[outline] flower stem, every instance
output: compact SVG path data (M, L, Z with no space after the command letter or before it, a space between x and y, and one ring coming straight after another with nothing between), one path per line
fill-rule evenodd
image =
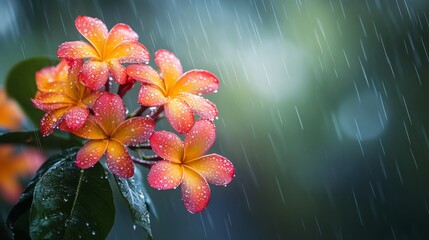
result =
M133 156L131 156L131 157L133 161L134 162L148 168L150 168L157 162L155 161L149 161L137 158Z
M141 106L132 113L131 114L129 117L131 118L134 117L141 116L146 109L147 109L149 108L145 106Z
M128 79L126 83L121 85L119 85L117 93L122 99L123 97L133 86L135 82L136 81Z
M150 117L156 122L160 120L163 116L164 118L164 106L161 106L159 107L155 110L150 113L149 116Z

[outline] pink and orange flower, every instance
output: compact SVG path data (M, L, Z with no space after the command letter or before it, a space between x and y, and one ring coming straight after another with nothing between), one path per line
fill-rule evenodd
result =
M217 154L204 155L214 143L216 135L215 131L215 127L212 121L205 119L199 119L193 126L187 135L184 142L176 135L170 132L164 131L156 131L150 138L150 142L154 152L164 160L156 163L151 169L148 176L148 181L151 186L157 189L164 190L175 188L181 184L182 196L186 209L192 213L202 212L208 204L210 196L210 189L208 183L219 185L226 185L233 179L235 170L231 162L226 158Z
M76 135L89 140L78 152L76 162L77 166L84 169L91 167L106 153L107 164L110 170L118 177L129 178L133 176L134 172L134 165L131 156L128 151L127 146L140 144L147 141L153 132L155 125L154 121L150 118L146 117L136 117L125 120L126 116L126 109L122 100L117 94L106 93L94 103L93 110L95 115L90 115L84 125L79 129L73 132Z
M219 88L219 79L210 71L194 69L183 73L181 62L173 53L162 49L155 52L155 62L160 72L145 64L149 59L149 52L138 40L138 35L126 24L117 24L109 32L105 24L99 19L79 15L75 21L76 28L89 42L77 41L62 43L57 52L58 57L63 59L58 65L40 70L36 75L38 91L33 102L36 107L47 112L41 120L40 128L44 136L51 134L56 127L88 140L77 153L76 165L83 169L91 168L105 155L108 168L116 177L131 178L134 174L134 161L151 167L148 177L148 182L152 187L162 190L173 189L181 184L183 201L187 210L192 213L202 212L207 206L210 198L209 183L217 185L226 185L233 179L235 170L231 162L226 158L217 154L206 154L215 141L216 131L213 121L218 115L217 106L200 95L215 93ZM135 81L142 82L137 101L143 106L126 119L126 108L121 97L132 88ZM160 120L163 110L170 125L180 134L187 133L183 142L176 134L166 131L154 131L156 121ZM153 158L145 156L141 160L131 156L129 146L134 150L152 149L157 156ZM119 85L118 94L110 93L110 87L106 84L111 75ZM153 111L146 117L138 117L147 111L148 107L157 107L157 111ZM125 68L122 63L135 63ZM139 145L149 140L151 145ZM195 115L201 116L199 120L195 121Z
M63 58L56 66L52 66L46 67L36 72L36 82L37 88L36 99L40 94L47 93L61 93L65 90L68 78L69 66L69 62Z
M94 102L102 94L93 91L83 85L79 80L79 71L81 70L83 62L81 60L68 62L72 65L68 70L68 75L64 76L65 67L63 60L56 68L48 67L41 70L36 74L38 81L38 87L39 91L36 95L35 99L32 99L33 104L38 108L46 112L40 123L40 130L44 136L51 134L57 126L62 126L63 130L74 131L80 128L86 120L89 114L89 110Z
M178 58L172 53L166 50L158 50L155 54L155 61L161 72L159 75L152 67L145 65L131 65L127 67L127 74L132 78L142 83L138 98L139 103L144 106L164 106L166 117L174 129L180 133L186 133L190 130L194 123L194 112L203 118L213 119L219 114L216 107L213 103L198 95L214 93L219 89L219 80L215 75L205 70L193 70L183 73L181 64Z
M87 39L89 43L81 41L66 42L60 45L57 54L59 58L72 59L90 59L85 63L81 72L83 81L87 87L94 90L98 90L105 84L109 77L109 73L117 83L122 84L126 83L127 79L125 68L121 63L143 63L149 61L150 54L143 44L139 43L137 33L133 31L131 27L125 24L116 24L109 32L105 24L100 19L83 16L78 16L75 22L75 25L80 34Z
M25 149L21 151L17 152L15 147L12 145L0 145L0 192L3 197L9 202L14 203L18 200L21 193L23 189L21 185L20 181L23 176L30 176L35 173L42 163L43 163L44 159L43 155L39 151L35 149Z
M22 191L22 187L20 181L23 176L31 176L38 168L42 164L44 157L37 149L26 148L18 151L16 147L12 145L8 145L0 144L0 195L9 202L13 203L17 201ZM14 100L8 98L4 89L0 87L0 128L7 130L18 130L22 129L22 124L25 118L23 113Z

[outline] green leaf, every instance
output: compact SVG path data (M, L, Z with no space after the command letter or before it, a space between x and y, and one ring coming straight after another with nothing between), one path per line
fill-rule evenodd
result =
M111 187L101 164L97 163L94 167L84 170L78 168L75 164L76 153L68 158L57 163L47 171L36 185L34 192L34 196L30 216L30 232L32 239L105 239L110 231L114 221L115 209Z
M82 144L80 140L71 135L67 133L56 133L52 134L47 137L42 137L41 131L21 131L17 132L12 132L0 133L0 143L11 144L20 144L39 147L40 145L45 148L56 149L62 149L77 146L81 146Z
M143 191L143 186L139 183L138 179L136 175L132 178L120 178L114 177L119 187L120 192L127 202L130 210L133 221L136 224L143 227L148 233L150 238L152 236L150 224L150 218L148 209L146 203L147 199ZM138 174L138 171L135 172Z
M66 159L70 159L75 155L79 148L71 148L54 155L47 159L44 163L38 170L27 186L20 198L18 202L11 210L7 218L7 224L10 230L13 232L15 239L30 239L29 228L29 223L30 209L33 199L34 188L39 181L42 177L52 166L58 162Z
M41 57L36 58L31 58L20 62L13 67L9 72L6 78L6 89L8 96L16 100L29 118L36 126L38 126L41 118L43 116L43 112L35 108L32 103L30 99L34 97L37 90L35 79L35 73L42 68L48 66L56 65L58 61L47 58Z

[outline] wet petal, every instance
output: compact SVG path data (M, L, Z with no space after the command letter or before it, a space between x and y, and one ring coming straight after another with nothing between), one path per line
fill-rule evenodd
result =
M71 105L71 103L57 102L52 102L45 103L36 99L31 99L32 102L35 107L41 110L46 111L51 111L56 109L63 108L67 107Z
M203 94L208 94L213 93L217 91L219 87L219 81L217 77L213 73L203 70L192 70L183 74L177 82L171 94L177 94L180 92L186 92L198 95Z
M104 45L108 34L108 31L106 26L100 19L84 16L78 16L75 21L75 25L77 29L80 33L83 36L96 48L100 56L101 56L104 49Z
M233 179L235 171L234 167L230 161L226 158L217 154L210 154L186 163L186 166L188 166L199 173L199 174L205 178L207 182L218 185L225 185L229 183Z
M85 96L82 100L82 102L86 107L91 108L95 102L103 93L104 92L92 92L87 94L83 96Z
M155 122L151 118L147 117L135 117L127 120L121 123L111 136L116 139L126 146L139 144L147 141L152 134L154 130L155 126Z
M70 107L67 111L64 117L64 121L67 125L69 131L73 132L80 128L85 122L86 121L89 114L89 110L86 108L81 107L77 106L73 106L75 107Z
M125 120L126 114L126 109L124 104L122 100L118 95L110 93L105 93L94 103L93 110L95 114L95 118L108 135L111 135L116 128Z
M205 179L200 175L196 172L190 169L185 166L184 169L184 174L181 187L182 191L182 199L187 210L191 213L197 213L203 211L207 207L210 197L210 189Z
M73 134L86 139L103 139L107 138L107 136L103 129L101 128L95 119L95 117L91 115L90 114L87 118L87 119L83 125L80 128L73 132ZM69 129L65 128L64 131L69 131Z
M185 162L187 162L199 157L200 157L206 153L214 143L216 136L215 127L212 121L205 119L201 119L196 121L191 130L187 134L184 142L185 146Z
M190 106L195 113L203 118L213 119L218 116L218 111L216 105L204 98L196 95L184 92L183 92L178 95L178 96L186 101Z
M60 121L61 121L64 114L67 111L67 107L63 108L60 108L46 113L42 118L40 124L40 129L43 136L47 136L51 134L55 129L58 125Z
M66 42L61 44L57 52L57 56L60 58L71 59L73 59L94 58L99 56L95 48L89 44L85 42L79 41L73 41L71 42Z
M109 32L106 44L105 52L108 54L119 45L124 42L133 41L137 41L138 37L137 33L133 31L131 27L126 24L120 23L114 26Z
M110 73L116 82L120 84L125 84L127 81L127 77L125 69L125 67L120 64L117 60L111 60L109 63L109 69Z
M155 131L150 138L150 143L153 150L157 155L163 159L178 163L182 163L181 162L183 158L184 149L184 145L181 139L175 134L170 132L164 131Z
M155 188L159 190L166 190L175 188L181 183L183 175L183 167L176 163L168 161L160 161L152 166L148 175L148 181L151 187Z
M76 159L76 165L81 168L86 169L93 166L98 162L105 152L107 148L109 140L90 140L78 151Z
M61 93L49 92L45 92L47 93L42 93L38 95L37 99L35 99L38 103L42 104L53 103L65 103L72 104L76 101L66 95Z
M178 132L182 134L187 132L190 130L194 123L194 117L193 112L190 106L183 100L179 98L174 98L164 105L165 109L165 114L169 122L174 129Z
M181 74L183 73L182 66L180 62L180 61L173 53L163 49L159 50L155 53L155 61L158 66L160 69L164 77L166 86L166 89L169 89L173 87Z
M112 173L119 177L126 178L131 178L134 174L134 165L132 161L131 157L126 147L122 144L115 140L111 140L108 145L106 158L108 167Z
M153 84L157 86L161 89L165 89L164 82L160 77L157 71L152 68L151 66L139 64L135 64L128 66L126 69L128 75L132 78L143 83L149 84Z
M141 63L148 62L150 58L150 56L149 52L144 45L138 42L125 42L115 48L106 58L107 60L116 59L121 63Z
M93 60L88 60L84 65L80 73L81 73L82 79L85 85L89 88L93 90L97 90L104 86L107 80L108 80L109 74L108 64L104 62L101 62Z
M142 84L141 88L140 89L138 97L138 101L141 105L146 106L159 106L164 104L168 102L169 98L165 97L162 91L156 85Z

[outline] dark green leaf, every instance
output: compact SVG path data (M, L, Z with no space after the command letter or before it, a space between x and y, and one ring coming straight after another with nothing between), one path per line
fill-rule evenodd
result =
M33 195L34 189L36 185L45 173L56 163L60 161L68 159L73 161L72 157L77 153L78 148L71 148L54 155L47 159L44 164L40 167L35 175L31 180L24 191L20 198L18 202L11 210L7 218L7 224L9 228L13 233L16 239L30 239L29 230L29 217L30 209L33 199Z
M33 239L105 239L110 231L114 221L115 208L114 204L112 191L108 180L105 175L104 169L99 162L94 167L84 170L79 169L75 164L74 160L76 155L74 154L71 161L60 161L53 166L47 171L36 185L34 192L34 196L30 216L30 234Z
M43 148L58 149L62 149L71 147L76 146L80 146L83 144L73 136L67 133L56 133L52 134L47 137L42 137L41 131L20 131L18 132L14 132L0 133L0 143L11 144L20 144L34 146L39 147L37 146L42 146Z
M15 65L9 72L6 79L6 90L9 96L17 101L23 110L33 123L38 127L41 117L43 116L43 112L35 108L30 100L30 99L34 97L37 90L35 79L35 73L43 67L55 65L58 61L47 58L41 57L37 58L33 58L22 61Z
M152 235L150 225L150 219L148 209L146 203L146 197L143 191L142 192L143 187L141 183L137 180L136 175L133 178L125 179L127 178L120 178L114 177L119 187L119 189L122 195L126 200L131 213L132 218L135 224L142 226L148 233L150 237ZM136 174L139 172L136 170Z

